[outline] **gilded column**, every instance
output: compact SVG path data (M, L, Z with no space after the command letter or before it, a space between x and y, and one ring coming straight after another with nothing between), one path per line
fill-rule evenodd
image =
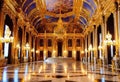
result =
M94 57L97 58L98 58L98 53L97 55L98 51L98 48L97 43L98 45L97 41L98 43L97 34L97 28L98 27L94 26L93 36L93 40L94 52Z
M104 42L106 39L107 28L106 21L107 21L105 16L103 14L102 26L101 24L102 36L102 41L103 39L102 43L103 47L102 45L103 49L103 52L102 50L103 54L104 59L105 57L106 63L107 65L108 60L107 62L108 57L107 52L107 47Z
M76 60L76 45L75 47L76 43L75 32L74 30L74 36L73 37L75 38L72 38L72 45L73 49L72 53L72 57Z
M18 43L18 37L19 39L18 35L18 31L17 20L16 22L14 18L13 26L13 30L14 36L13 34L14 38L13 45L13 51L12 49L13 53L12 56L13 54L12 58L13 57L12 63L16 63L14 64L18 63L18 50L16 46Z
M32 54L31 50L32 38L31 32L29 32L29 47L30 45L29 56L28 56L30 63L32 60ZM29 28L30 28L30 27L29 26Z
M88 62L90 63L91 60L90 59L91 51L89 49L91 42L91 35L89 31L88 36Z
M119 24L117 25L118 27L118 41L120 45L120 2L119 0L118 0L117 5L118 3L117 8L117 14L116 12L117 16L116 14L117 18L117 21L115 21ZM119 57L120 55L120 46L119 47Z
M35 45L35 41L36 39L34 35L33 37L33 50L34 48L33 55L33 61L35 61L35 52L36 54Z
M53 49L52 53L52 57L56 57L56 53L55 44L55 37L53 37L52 42L53 47L52 51Z
M46 32L45 30L44 37L44 61L47 57L47 37Z
M85 36L85 50L84 54L85 52L86 61L87 63L88 57L87 53L88 49L87 51L88 48L87 43L88 45L87 40L87 36Z
M26 36L26 26L23 27L22 38L22 51L21 62L24 62L24 57L26 56L25 49Z
M119 43L120 40L119 39L120 36L117 35L120 35L119 30L120 30L119 27L119 22L118 22L120 17L119 16L119 8L117 4L116 5L116 11L112 14L114 14L114 29L115 33L114 31L115 35L116 47L115 45L116 49L116 53L114 54L119 55L119 52L118 54L119 51L118 52Z
M0 11L0 37L3 37L3 33L4 23L5 19L3 18L5 17L1 9ZM0 41L0 58L4 58L3 50L2 47L2 43Z

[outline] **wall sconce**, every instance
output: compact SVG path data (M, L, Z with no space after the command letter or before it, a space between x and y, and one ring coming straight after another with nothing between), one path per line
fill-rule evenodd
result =
M73 53L76 54L76 51L74 49Z
M34 52L36 50L33 48L32 47L31 52Z
M67 53L67 50L64 50L64 53Z
M86 53L82 50L81 53L82 54Z
M18 49L20 49L20 44L17 44L16 47Z
M24 48L25 50L29 50L30 48L29 44L27 42Z
M89 52L87 51L89 50L85 49L85 53Z
M115 41L116 40L112 40L112 35L108 32L106 36L106 40L104 42L105 44L110 45L114 45Z
M36 54L40 53L39 52L39 50L36 50Z
M10 36L11 34L11 32L8 26L6 24L5 27L6 25L5 33L4 37L2 37L1 36L0 41L4 43L8 43L13 42L14 37Z
M91 51L93 50L91 43L88 50Z

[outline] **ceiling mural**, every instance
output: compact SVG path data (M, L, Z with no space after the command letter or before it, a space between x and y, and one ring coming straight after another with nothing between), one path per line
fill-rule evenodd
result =
M46 0L46 3L47 11L58 14L62 13L62 14L70 12L73 10L73 0Z
M95 0L22 0L24 1L20 4L21 6L21 8L25 15L26 16L28 16L29 20L34 27L35 27L38 32L38 33L42 33L46 31L48 33L53 33L56 28L57 28L57 24L59 21L61 19L63 26L66 30L67 33L73 33L74 31L78 33L80 33L84 32L84 30L89 24L89 22L94 15L97 9L97 5ZM76 12L75 8L76 8L81 9L79 13L77 15ZM81 3L84 3L81 5L79 5ZM15 0L18 1L20 0ZM78 5L77 3L78 3L79 3Z

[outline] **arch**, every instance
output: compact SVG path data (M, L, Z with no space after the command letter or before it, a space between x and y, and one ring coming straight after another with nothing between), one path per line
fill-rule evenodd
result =
M115 38L114 25L114 17L112 12L108 18L107 23L107 31L109 31L109 32L112 36L112 40L116 39ZM109 64L113 63L111 62L113 57L115 54L115 46L109 46L108 44L107 49L107 54L108 58L107 56L108 60L108 64Z
M4 43L2 44L3 46L3 52L4 56L7 60L7 63L10 64L13 62L12 58L13 60L12 55L12 43ZM3 37L4 37L6 26L6 24L9 28L11 32L11 35L13 35L13 22L9 15L8 14L5 16L5 20L3 32Z
M102 33L101 30L102 32L101 26L100 24L97 28L97 46L101 45L102 47ZM101 52L102 51L98 50L98 58L102 57L101 56Z
M24 62L22 60L22 37L23 31L21 27L19 27L18 30L18 35L19 39L18 37L18 43L20 46L19 50L18 51L18 59L20 59L20 63Z

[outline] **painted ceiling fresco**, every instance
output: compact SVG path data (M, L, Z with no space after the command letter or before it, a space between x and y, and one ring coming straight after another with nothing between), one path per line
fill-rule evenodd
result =
M54 33L54 28L56 28L57 22L58 22L60 18L60 14L61 16L62 14L61 19L63 23L64 28L66 28L66 31L71 33L73 33L73 29L74 31L76 28L76 32L81 33L82 33L85 28L86 28L88 24L89 26L89 20L92 18L96 11L97 7L96 1L94 0L76 0L76 1L80 2L79 1L83 2L83 4L79 6L76 7L80 8L81 6L81 12L79 14L79 19L78 17L76 21L76 14L74 14L74 9L75 7L73 6L76 6L74 2L75 0L21 0L22 2L20 3L19 0L15 0L19 3L18 4L21 4L22 11L24 12L25 16L28 16L29 20L30 22L31 20L31 24L35 27L38 32L39 33L43 33L44 31L52 33L53 31ZM46 13L42 12L42 10L37 10L42 8L45 8L45 12ZM39 6L37 1L40 1L40 5ZM73 14L70 14L71 13ZM69 14L71 15L68 15Z
M62 14L70 12L73 10L73 0L46 0L47 11L58 14L62 13Z

